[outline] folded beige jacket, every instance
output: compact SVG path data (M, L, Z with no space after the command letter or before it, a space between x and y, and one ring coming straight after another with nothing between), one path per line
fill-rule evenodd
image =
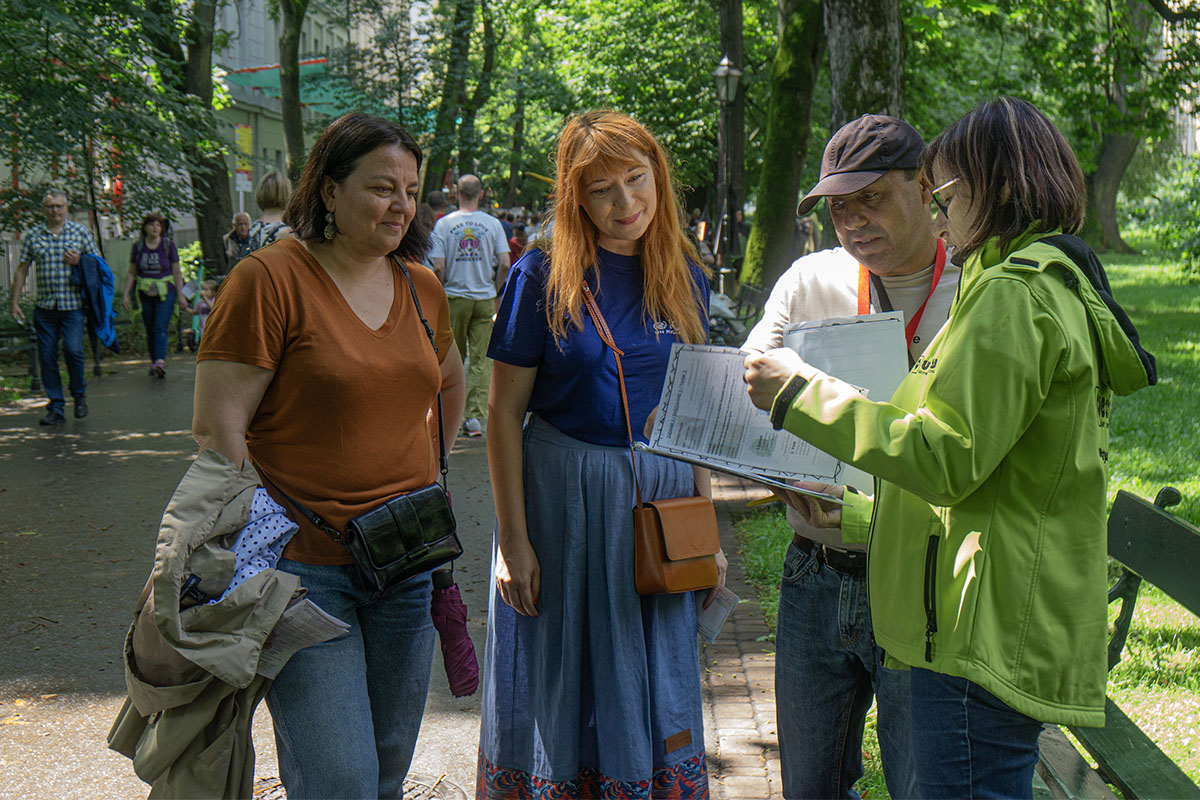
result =
M152 574L140 598L124 646L127 699L108 736L109 747L131 758L137 775L152 786L149 797L252 797L254 757L250 729L253 713L271 682L255 674L262 646L299 587L299 578L270 568L252 576L214 605L180 597L186 586L194 596L220 596L233 577L235 556L229 547L248 521L254 492L262 483L248 460L240 470L219 452L205 449L191 465L173 494L161 520Z

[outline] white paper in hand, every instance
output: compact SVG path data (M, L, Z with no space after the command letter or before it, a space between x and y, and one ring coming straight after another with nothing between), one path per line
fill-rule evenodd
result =
M283 667L293 654L303 648L342 636L350 629L348 624L326 612L310 600L305 598L286 609L270 635L260 655L256 674L272 679L276 678Z
M726 587L722 585L717 591L715 599L707 609L703 609L703 603L707 595L706 592L696 592L697 626L699 635L710 643L715 641L733 609L741 599Z

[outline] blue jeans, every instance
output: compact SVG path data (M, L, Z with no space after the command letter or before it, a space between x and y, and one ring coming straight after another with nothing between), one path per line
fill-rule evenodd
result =
M977 684L962 678L914 668L911 675L913 751L918 787L921 798L1032 798L1032 779L1038 756L1038 738L1042 728L1041 723L1016 711Z
M146 332L148 348L151 362L165 360L168 344L168 331L175 307L176 292L174 286L169 286L165 297L150 296L139 292L142 317Z
M430 616L432 581L426 572L377 595L364 587L353 565L313 565L281 558L278 568L299 576L309 599L327 612L351 625L347 635L296 652L281 672L266 697L273 719L282 780L289 798L400 798L415 746L426 699L434 646L434 632Z
M35 308L33 317L38 346L38 351L43 385L50 402L50 409L63 413L65 403L58 363L58 348L61 340L69 378L69 388L73 397L78 400L86 395L85 358L83 350L83 333L85 325L85 313L82 309L62 310Z
M866 716L874 694L878 702L877 730L885 779L892 798L916 797L911 760L908 671L883 668L882 653L873 640L865 579L842 574L802 551L793 543L787 551L781 585L776 634L776 706L784 796L790 798L858 798L853 784L863 775L862 741Z

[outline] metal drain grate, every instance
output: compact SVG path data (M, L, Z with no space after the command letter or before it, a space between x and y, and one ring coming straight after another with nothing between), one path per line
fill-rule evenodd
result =
M447 779L445 773L438 776L410 772L404 782L404 800L467 800L467 795L462 789ZM286 800L286 793L279 778L275 777L264 777L256 780L253 787L253 800Z
M254 781L252 794L253 800L286 800L286 794L280 779L276 777L264 777Z
M404 788L404 800L467 800L466 793L459 787L447 779L445 773L435 776L410 772L405 779Z

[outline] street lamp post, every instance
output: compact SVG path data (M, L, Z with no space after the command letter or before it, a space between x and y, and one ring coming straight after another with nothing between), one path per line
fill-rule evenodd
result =
M722 265L719 271L719 291L726 294L726 277L734 273L733 262L737 232L735 211L736 205L732 183L732 167L730 160L732 106L736 98L742 72L730 63L727 55L723 55L721 61L713 72L720 109L718 128L718 172L717 177L719 214L721 218L719 229L723 241L717 243L717 250L722 253Z

